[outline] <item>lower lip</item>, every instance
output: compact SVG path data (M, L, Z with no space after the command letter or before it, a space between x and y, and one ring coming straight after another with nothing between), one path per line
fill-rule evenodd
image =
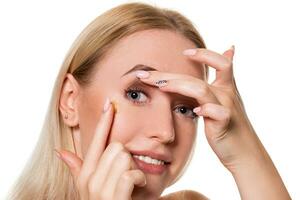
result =
M166 165L167 164L161 165L157 165L146 163L142 161L137 158L133 157L133 159L137 165L137 167L141 170L146 173L157 174L162 174L166 169L168 164Z

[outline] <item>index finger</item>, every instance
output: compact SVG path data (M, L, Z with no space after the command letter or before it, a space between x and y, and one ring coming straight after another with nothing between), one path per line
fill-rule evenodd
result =
M110 131L114 115L114 110L112 104L108 98L104 104L104 108L106 106L108 110L105 112L103 112L103 114L100 119L96 127L94 136L90 144L83 163L82 169L83 171L87 171L94 170L94 168L96 168L98 162L104 150L105 150L107 141Z
M223 84L233 84L233 74L232 61L234 53L234 47L231 47L229 50L225 51L222 55L218 53L207 49L201 48L192 49L188 49L183 52L183 54L188 56L192 59L198 62L204 63L213 68L216 69L216 78L213 82L213 83L217 82Z

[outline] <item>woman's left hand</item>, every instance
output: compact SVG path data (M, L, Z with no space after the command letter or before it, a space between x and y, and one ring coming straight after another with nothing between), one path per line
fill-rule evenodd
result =
M195 114L203 117L205 125L205 135L211 147L222 163L232 174L237 184L240 193L241 199L271 199L275 200L291 199L280 176L267 152L257 136L247 116L243 103L236 86L233 71L233 65L234 47L226 51L221 55L208 49L199 48L187 51L196 53L187 57L197 62L206 64L216 69L216 79L210 84L203 80L192 76L180 74L151 71L149 78L141 78L140 80L146 83L157 86L163 91L177 93L196 99L200 106L194 109Z
M186 55L191 59L200 63L204 63L216 69L216 78L213 83L209 84L205 81L193 76L188 75L155 71L151 71L149 78L142 78L138 76L144 83L150 84L159 87L162 91L178 93L196 99L200 106L193 110L198 116L203 116L205 125L205 133L208 141L211 147L225 167L231 171L236 168L238 164L251 157L260 154L259 151L263 148L250 123L247 116L240 96L236 86L233 71L233 66L232 62L234 53L234 48L227 50L222 55L207 49L197 48L194 55Z

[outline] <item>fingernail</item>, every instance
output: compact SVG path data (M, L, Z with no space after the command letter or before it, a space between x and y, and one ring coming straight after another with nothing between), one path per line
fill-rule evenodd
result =
M201 107L197 107L193 109L194 114L195 113L198 113L201 109Z
M197 51L197 49L187 49L183 51L183 55L195 55Z
M58 150L55 149L53 150L58 158L62 159L62 157Z
M150 73L146 71L141 70L137 70L139 71L136 71L136 77L141 78L148 78L150 75Z
M104 104L103 111L103 113L107 112L109 108L111 103L109 98L107 98Z

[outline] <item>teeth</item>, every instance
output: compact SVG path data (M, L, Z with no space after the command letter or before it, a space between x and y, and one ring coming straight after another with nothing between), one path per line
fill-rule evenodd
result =
M164 161L160 160L154 159L148 156L136 155L134 155L132 156L147 163L157 165L164 165L165 163Z

